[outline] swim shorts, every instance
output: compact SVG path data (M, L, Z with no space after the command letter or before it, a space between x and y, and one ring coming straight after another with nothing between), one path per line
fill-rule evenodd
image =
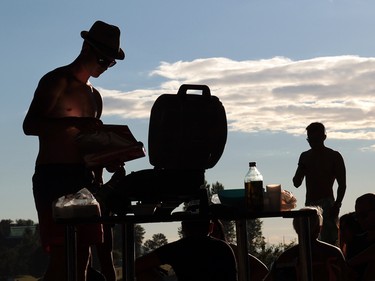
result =
M33 191L34 199L38 215L40 236L43 249L48 253L51 245L64 245L65 237L65 226L62 224L58 224L54 221L52 213L52 206L54 201L60 197L69 194L75 193L86 186L88 189L93 179L92 172L86 169L83 164L48 164L43 165L36 165L33 177ZM102 224L83 224L77 226L77 241L78 245L91 245L102 242Z

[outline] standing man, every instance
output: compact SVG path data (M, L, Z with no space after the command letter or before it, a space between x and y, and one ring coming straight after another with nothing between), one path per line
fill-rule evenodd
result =
M346 189L346 171L343 158L340 153L329 148L324 145L326 134L324 124L317 122L313 122L307 128L307 140L311 149L302 153L299 158L298 167L293 178L293 185L297 188L301 185L304 178L306 178L306 197L305 206L320 206L323 210L323 226L320 235L320 240L324 241L333 245L337 245L338 233L338 215ZM338 185L336 201L334 197L333 186L336 179Z
M88 81L90 77L98 77L109 68L115 65L116 59L122 60L126 57L120 46L120 32L119 28L101 21L96 21L89 31L82 31L81 36L84 40L80 54L71 64L56 69L41 77L23 124L23 130L26 135L39 136L39 151L36 161L35 172L33 178L33 193L39 221L42 246L50 254L49 264L43 280L48 281L61 281L66 280L66 259L64 243L64 226L55 224L52 214L52 203L58 198L66 194L75 193L82 188L102 181L102 168L97 171L90 171L85 167L82 154L75 140L78 133L83 132L89 132L101 126L102 99L99 93ZM78 280L85 281L88 262L90 254L90 246L102 242L101 226L95 225L78 226L77 239L77 270Z

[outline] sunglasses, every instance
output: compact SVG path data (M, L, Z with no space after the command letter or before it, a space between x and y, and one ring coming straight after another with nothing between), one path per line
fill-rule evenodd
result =
M109 59L98 54L96 54L97 62L100 66L104 68L108 68L113 67L116 63L116 61L114 60Z
M92 46L91 45L91 49L92 49L94 54L95 54L97 60L97 64L104 68L108 68L113 67L116 63L117 62L113 59L110 59L107 57L103 55L99 52Z

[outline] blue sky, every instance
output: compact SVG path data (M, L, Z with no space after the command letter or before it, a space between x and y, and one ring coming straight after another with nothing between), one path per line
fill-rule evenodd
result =
M353 210L355 197L373 190L375 149L374 87L373 80L375 66L374 1L294 0L277 1L261 0L216 1L212 0L173 1L169 0L147 1L31 1L3 0L0 4L0 27L2 63L0 70L2 91L1 100L1 120L0 217L6 219L28 218L37 221L31 189L31 181L38 144L36 137L24 137L21 126L24 116L40 77L56 67L70 63L79 53L82 42L80 31L89 29L93 22L99 19L118 26L122 31L121 44L126 53L126 58L100 77L91 81L102 93L104 100L103 122L117 124L128 124L137 138L147 144L148 117L153 102L161 93L175 93L182 83L207 84L214 95L218 96L226 108L229 127L228 142L220 162L206 173L208 183L221 182L226 189L243 187L243 178L247 170L249 161L256 161L266 183L280 183L284 189L293 192L298 201L298 208L303 206L305 187L295 189L291 182L300 152L309 148L305 138L305 128L310 122L321 121L326 125L328 137L326 145L340 151L346 161L348 186L342 209L342 214ZM294 235L291 225L280 219L265 220L264 234L272 242L283 236L288 239ZM148 158L128 162L127 172L149 168ZM168 227L156 225L147 226L148 235L170 229L170 237L174 236L176 223Z

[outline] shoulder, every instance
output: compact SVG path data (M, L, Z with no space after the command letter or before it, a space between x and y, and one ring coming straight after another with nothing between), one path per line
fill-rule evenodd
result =
M333 149L326 147L325 150L325 154L331 159L337 161L342 162L344 161L342 156L341 153Z
M337 247L322 241L319 241L318 239L319 251L320 253L332 258L344 259L344 257L341 250Z
M72 77L72 73L70 70L69 66L61 66L63 67L59 67L51 71L50 71L43 76L41 80L58 79L70 79L68 78Z
M217 257L221 257L223 259L234 259L234 251L230 245L226 242L222 240L214 238L210 236L206 236L200 238L196 240L192 246L192 247L196 247L204 249L208 252L210 252L217 256Z
M310 149L306 151L305 151L300 154L300 158L299 161L303 161L309 158L312 152L312 150Z
M298 257L299 251L298 245L296 245L288 249L281 253L279 257L277 258L277 262L280 263L290 262L294 261Z
M58 87L60 88L65 86L63 85L68 85L69 81L73 80L72 79L72 75L67 66L63 66L65 67L60 67L53 70L47 73L40 79L38 87Z
M155 249L153 252L161 261L165 262L165 261L170 259L171 255L172 257L174 253L183 251L186 247L185 248L183 241L181 244L181 240L179 240L177 241L171 242L167 244L161 246Z
M329 154L337 156L341 156L340 152L338 152L338 151L328 147L325 147L325 152Z
M212 236L208 236L207 235L206 240L212 241L210 242L212 243L219 246L220 247L226 248L231 250L232 252L233 247L228 243L222 240L216 238L210 237Z

